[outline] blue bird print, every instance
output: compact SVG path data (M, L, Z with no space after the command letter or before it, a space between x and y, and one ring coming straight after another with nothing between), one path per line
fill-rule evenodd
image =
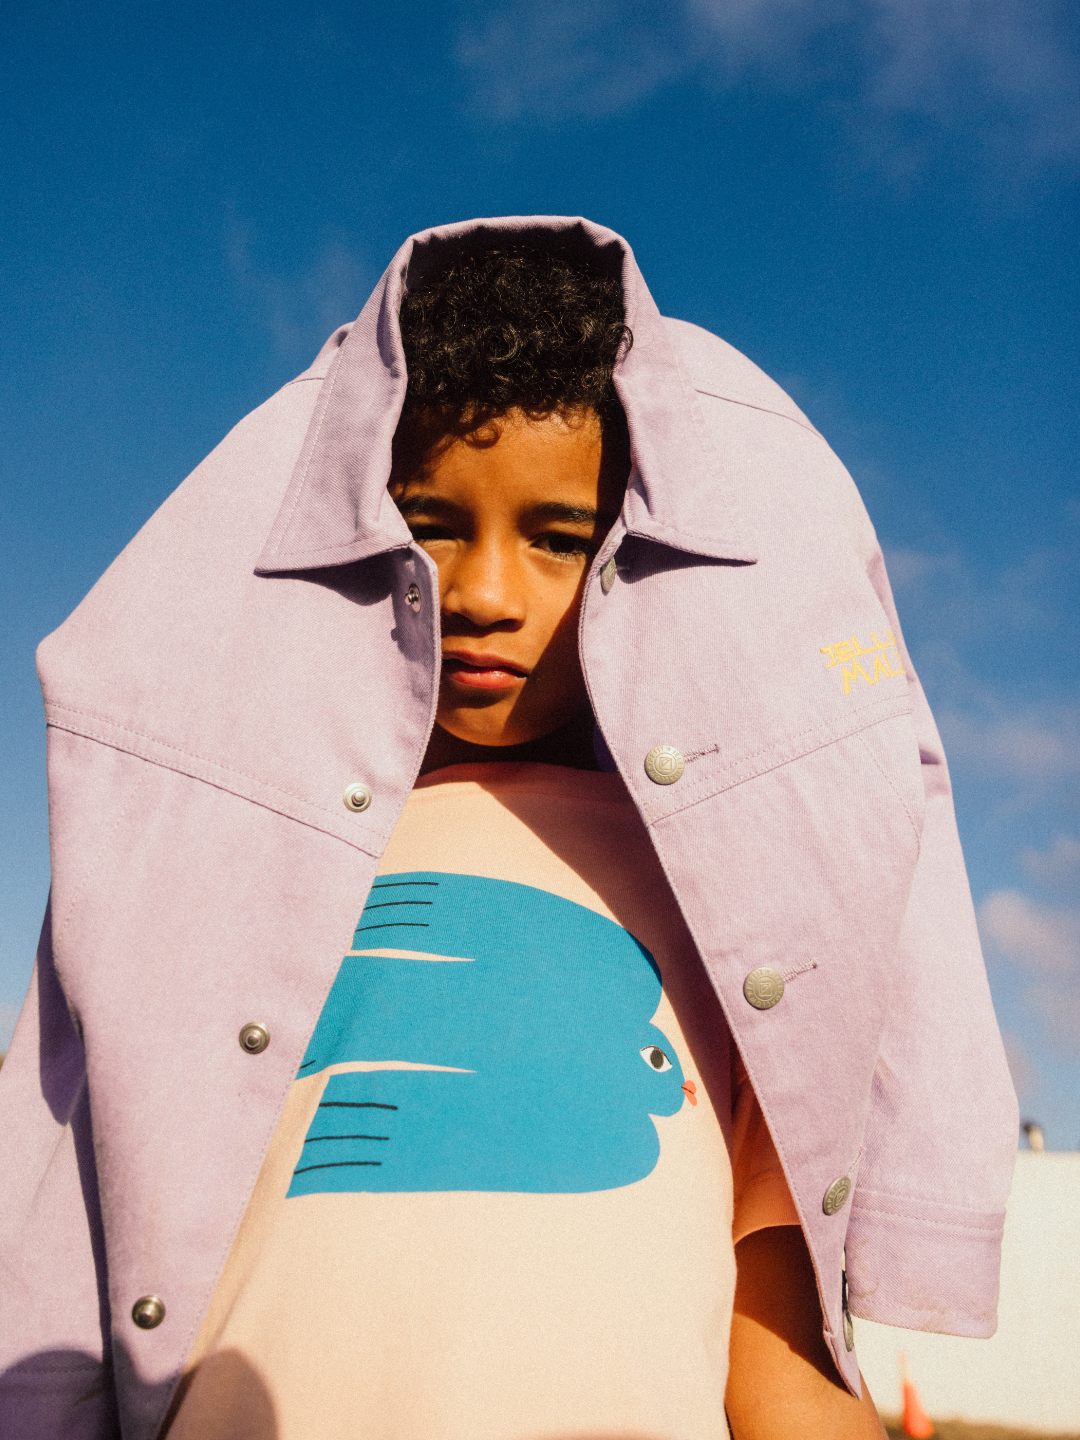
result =
M464 875L417 871L377 879L306 1052L300 1078L343 1062L408 1062L446 1069L354 1071L330 1076L287 1193L439 1191L586 1192L626 1186L652 1173L661 1150L652 1117L676 1114L685 1099L681 1066L669 1039L650 1022L661 996L661 978L651 954L621 926L573 902L527 885ZM356 953L389 948L432 956L432 960Z

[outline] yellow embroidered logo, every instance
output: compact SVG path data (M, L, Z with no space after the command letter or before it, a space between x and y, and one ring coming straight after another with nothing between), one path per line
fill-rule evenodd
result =
M849 696L852 683L860 679L871 685L876 684L882 678L903 677L906 673L902 668L893 632L887 632L884 639L879 641L875 633L871 632L871 646L862 648L854 634L847 640L820 647L821 653L830 657L826 669L840 665L843 679L844 694ZM873 675L864 669L859 659L873 656ZM894 657L891 664L887 656L890 650Z

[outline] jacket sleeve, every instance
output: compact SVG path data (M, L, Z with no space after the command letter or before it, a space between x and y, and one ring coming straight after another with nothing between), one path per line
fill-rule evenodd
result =
M113 1440L119 1433L109 1374L107 1292L83 1048L55 972L47 912L31 984L0 1079L0 1434L46 1440Z
M926 802L920 854L901 934L845 1249L851 1310L860 1317L907 1328L985 1338L995 1332L1001 1238L1017 1143L1017 1105L991 1000L956 823L945 756L932 715L902 642L883 561L875 544L867 569L893 625L911 686Z

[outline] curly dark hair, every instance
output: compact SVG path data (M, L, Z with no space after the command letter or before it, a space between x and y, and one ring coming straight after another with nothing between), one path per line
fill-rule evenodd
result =
M398 313L409 380L403 415L434 421L444 428L463 430L517 407L533 415L592 409L606 426L626 427L612 378L617 359L632 344L619 280L597 263L554 242L517 241L449 251L435 271L405 293Z

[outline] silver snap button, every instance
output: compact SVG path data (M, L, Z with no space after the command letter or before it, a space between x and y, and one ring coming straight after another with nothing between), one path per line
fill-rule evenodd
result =
M268 1029L263 1025L256 1023L250 1023L243 1026L238 1037L242 1049L248 1054L259 1054L266 1050L270 1042L270 1035Z
M748 1003L756 1009L764 1011L778 1004L784 995L785 983L780 973L771 967L761 967L749 973L745 979L743 989L744 996Z
M163 1320L165 1316L165 1305L157 1295L145 1295L136 1301L131 1311L133 1323L141 1329L149 1330L157 1327Z
M825 1215L831 1216L837 1213L844 1205L849 1197L852 1187L852 1183L849 1177L843 1176L836 1179L828 1188L823 1199L822 1206Z
M405 596L406 602L414 612L420 612L422 600L420 590L415 584L411 584Z
M669 745L659 745L650 750L645 759L645 770L650 780L659 785L669 785L678 781L684 773L685 764L684 757L678 749Z
M600 576L601 587L604 594L609 593L615 581L617 573L616 559L612 556L604 565L599 572Z
M361 812L366 810L372 802L372 793L368 786L361 783L354 783L347 787L343 796L343 801L347 809L354 812Z

